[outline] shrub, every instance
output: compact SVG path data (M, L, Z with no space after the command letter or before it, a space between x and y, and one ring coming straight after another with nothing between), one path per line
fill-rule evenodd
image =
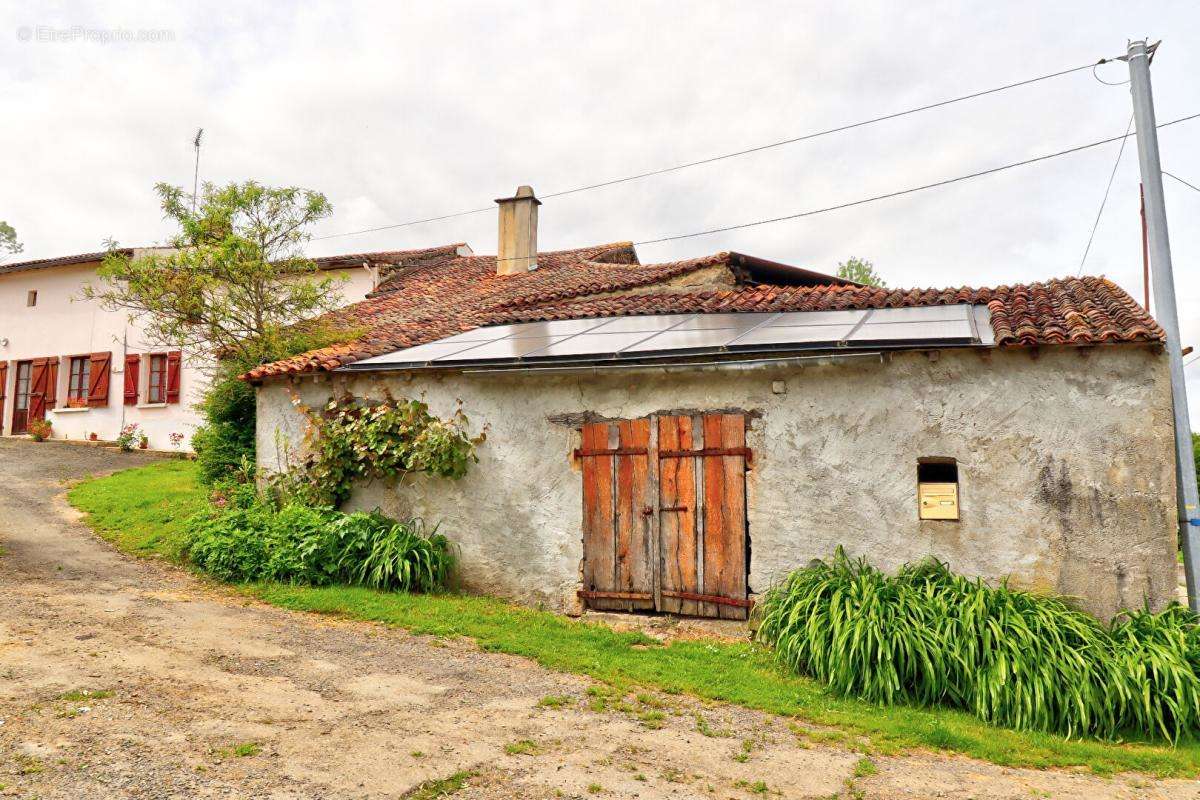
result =
M330 509L291 502L279 506L255 493L251 484L224 484L214 492L214 509L189 521L185 553L195 566L221 579L238 582L263 580L320 585L335 583L357 584L388 590L432 592L446 587L454 559L449 541L417 520L398 522L376 512L345 514Z
M192 446L196 454L202 481L210 485L226 479L246 462L253 463L255 456L255 428L256 406L254 387L237 378L239 364L227 363L220 367L212 385L197 407L206 421L193 433Z
M265 507L258 506L250 508L232 507L216 514L198 516L190 522L186 547L186 555L196 566L222 580L237 582L256 580L263 574L269 558L266 533L271 511Z
M1178 605L1156 615L1145 611L1125 614L1107 625L1059 600L955 575L942 563L933 560L905 567L892 577L859 560L850 560L840 548L833 559L794 572L767 592L758 607L760 640L774 646L779 659L794 670L825 682L835 693L883 704L947 705L969 711L986 721L1018 729L1113 738L1126 734L1161 736L1174 740L1200 732L1200 636L1195 615Z

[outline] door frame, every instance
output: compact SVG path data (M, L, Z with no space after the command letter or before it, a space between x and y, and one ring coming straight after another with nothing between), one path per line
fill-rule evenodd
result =
M573 452L582 469L584 554L580 598L589 608L600 610L647 610L691 616L745 619L753 602L749 597L750 538L746 473L752 465L752 453L745 443L746 415L715 412L690 415L657 414L637 419L589 423L581 428L581 447ZM725 509L730 476L737 474L740 518L727 519L722 510L719 523L741 531L735 537L741 552L731 554L740 576L734 579L739 588L727 594L708 594L706 518L716 493L716 503ZM680 576L679 539L671 554L664 551L664 518L687 513L686 535L692 546L693 574ZM630 547L645 548L647 575L638 575L637 564L628 560ZM629 486L630 476L639 474L637 461L644 460L641 491ZM663 484L663 462L676 462L667 481ZM684 492L676 481L682 471L691 487ZM668 446L659 446L663 430L668 431ZM611 558L594 558L611 546ZM672 567L674 578L664 587L664 579ZM663 501L668 492L674 499L671 506ZM677 516L666 526L679 525ZM676 527L675 537L684 532Z

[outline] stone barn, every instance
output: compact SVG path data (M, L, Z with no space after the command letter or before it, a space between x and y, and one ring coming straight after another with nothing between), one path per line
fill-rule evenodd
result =
M258 368L246 376L258 386L258 451L261 468L280 470L305 436L300 404L316 407L333 395L419 398L444 417L459 407L487 438L466 478L357 486L349 506L438 522L459 549L463 587L569 613L588 606L744 619L754 597L787 572L839 547L889 570L932 554L961 573L1076 597L1082 607L1106 617L1123 607L1161 606L1176 595L1175 486L1170 383L1162 330L1132 298L1106 278L1085 277L1000 287L905 291L870 287L736 253L644 266L629 243L544 253L536 251L536 198L523 190L502 203L499 255L455 255L398 269L367 299L336 314L339 320L367 332L356 340Z

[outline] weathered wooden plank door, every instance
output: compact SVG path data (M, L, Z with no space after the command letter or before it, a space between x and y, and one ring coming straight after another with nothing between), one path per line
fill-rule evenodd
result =
M652 548L653 509L650 497L650 421L642 420L586 424L582 430L582 446L579 452L583 473L584 570L582 594L591 608L629 610L654 608L654 583Z
M584 425L579 455L583 470L584 588L581 595L590 607L600 609L654 609L678 614L745 619L749 606L746 583L747 539L745 492L746 453L743 415L713 414L692 416L674 416Z
M744 416L737 414L710 414L693 417L675 416L658 418L659 438L662 596L661 610L684 614L745 620L750 605L747 595L747 524L745 494L746 449Z

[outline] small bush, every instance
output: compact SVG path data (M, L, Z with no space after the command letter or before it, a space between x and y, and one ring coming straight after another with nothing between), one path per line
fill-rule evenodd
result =
M287 503L280 507L256 494L251 484L222 485L214 494L216 506L212 511L196 516L188 524L186 555L197 567L223 580L238 582L264 580L321 586L336 583L357 584L387 590L433 592L446 587L454 560L449 540L435 531L427 531L421 519L398 522L377 513L342 514L331 509Z
M253 463L255 456L255 430L256 404L254 387L236 377L241 365L232 363L222 365L213 383L197 407L206 421L192 434L192 446L196 454L202 481L210 485L225 480L247 461Z
M964 578L935 560L905 567L892 577L859 560L850 560L840 548L832 561L797 570L767 592L759 606L759 639L774 646L779 659L795 671L825 681L835 693L883 704L945 705L964 709L989 722L1019 729L1114 738L1128 734L1163 737L1174 740L1200 732L1200 632L1195 615L1178 605L1157 614L1142 611L1125 614L1107 625L1057 599Z

